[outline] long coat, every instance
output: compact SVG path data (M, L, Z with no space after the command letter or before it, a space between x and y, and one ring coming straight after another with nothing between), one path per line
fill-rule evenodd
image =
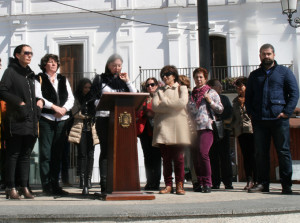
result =
M188 116L186 108L188 101L188 91L186 86L180 86L177 82L171 87L167 85L161 88L155 93L153 98L152 109L155 113L154 120L154 128L152 145L156 147L160 144L171 145L187 145L191 144L191 136L190 129L188 123Z

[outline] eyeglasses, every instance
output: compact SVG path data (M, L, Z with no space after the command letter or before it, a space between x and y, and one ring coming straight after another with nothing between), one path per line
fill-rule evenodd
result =
M152 87L156 86L156 84L155 83L151 83L146 85L147 88L151 86Z
M169 77L170 75L174 75L173 74L172 72L169 72L162 74L161 77L162 79L164 76Z
M24 51L24 55L32 55L33 57L33 52L29 51Z

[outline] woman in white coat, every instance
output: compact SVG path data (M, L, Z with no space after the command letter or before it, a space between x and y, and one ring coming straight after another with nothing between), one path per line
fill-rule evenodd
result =
M159 192L162 194L173 193L172 180L172 160L174 163L174 167L176 187L176 194L182 195L186 194L183 188L184 176L184 160L183 149L185 145L191 145L190 130L188 124L188 117L186 107L188 100L188 91L186 86L180 86L178 82L178 72L175 66L167 66L163 67L160 73L161 78L165 84L165 86L160 88L154 95L153 100L152 108L155 113L154 122L153 145L160 148L163 160L163 174L166 187Z

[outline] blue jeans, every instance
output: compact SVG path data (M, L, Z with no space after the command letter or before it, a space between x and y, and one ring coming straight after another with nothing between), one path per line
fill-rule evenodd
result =
M269 174L270 172L270 146L271 138L272 136L278 157L279 165L280 181L283 187L290 187L292 184L292 162L290 150L290 136L289 119L279 119L277 120L263 120L259 121L255 120L253 122L254 139L255 147L255 154L257 173L257 179L258 183L262 184L267 187L269 186L270 178Z

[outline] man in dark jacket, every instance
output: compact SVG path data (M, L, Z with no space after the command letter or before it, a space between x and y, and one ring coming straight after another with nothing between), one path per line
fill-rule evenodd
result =
M19 183L21 187L21 193L27 198L33 198L27 187L29 175L30 155L37 138L38 130L37 126L38 120L38 115L43 105L43 101L35 99L34 77L34 73L29 66L33 54L30 46L24 44L16 47L14 51L14 58L10 58L9 64L2 77L0 85L0 99L6 101L7 113L4 121L7 143L6 174L6 197L12 199L19 199L19 193L16 192L15 184L16 174L18 177Z
M282 186L282 194L292 194L292 162L290 150L289 119L297 104L299 96L299 91L296 79L291 70L278 64L274 59L275 55L274 47L269 44L264 44L260 49L260 57L261 63L260 68L250 73L247 85L245 99L245 105L252 122L254 132L255 152L256 164L258 172L257 177L258 184L254 187L248 190L249 193L262 192L269 192L270 152L270 142L272 136L278 157L280 178Z

